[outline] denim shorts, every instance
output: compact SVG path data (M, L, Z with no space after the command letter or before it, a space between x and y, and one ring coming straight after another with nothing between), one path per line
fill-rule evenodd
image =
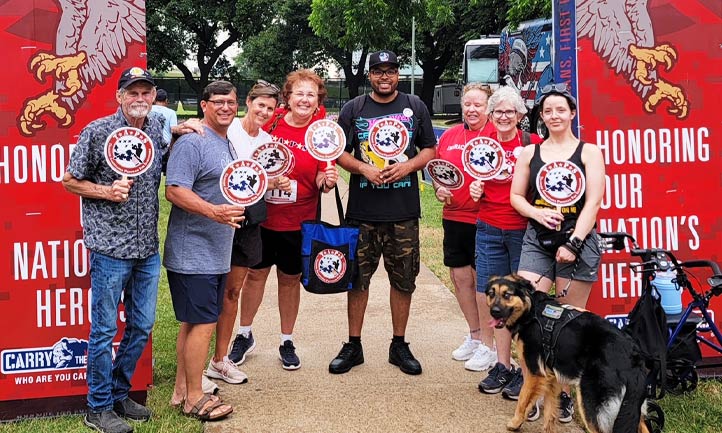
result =
M601 251L595 229L590 233L584 242L579 259L576 263L557 263L555 259L556 253L548 251L540 245L537 236L537 232L530 223L527 228L522 249L521 260L519 264L519 270L525 271L544 276L553 281L557 278L562 278L588 282L594 282L598 280L598 270L601 259Z
M494 276L504 276L517 271L519 264L522 247L522 240L524 236L525 229L507 230L498 228L477 219L476 229L476 254L477 292L484 293L489 279Z
M167 271L168 281L176 319L180 322L192 324L205 324L217 322L222 307L226 278L226 274L183 274Z

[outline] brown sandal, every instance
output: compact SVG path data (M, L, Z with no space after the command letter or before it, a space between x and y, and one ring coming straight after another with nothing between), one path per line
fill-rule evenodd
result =
M189 412L183 411L184 415L196 418L202 421L216 421L224 418L233 412L233 407L227 404L223 403L221 399L210 394L204 394L204 396L199 399ZM224 406L228 409L214 416L212 412Z

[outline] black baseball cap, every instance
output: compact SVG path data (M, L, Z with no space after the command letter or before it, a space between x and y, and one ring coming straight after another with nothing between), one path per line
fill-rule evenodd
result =
M162 102L167 100L168 99L168 95L166 90L162 89L157 89L156 96L156 100Z
M155 87L155 83L150 73L146 70L142 68L138 67L132 67L127 69L122 73L118 83L118 89L125 89L130 85L136 82L141 81L146 81Z
M369 60L369 69L379 66L383 64L387 64L399 67L399 65L396 54L394 52L386 50L382 50L371 54Z

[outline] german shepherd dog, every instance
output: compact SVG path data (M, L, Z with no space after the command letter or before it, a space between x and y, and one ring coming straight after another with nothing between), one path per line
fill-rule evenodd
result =
M645 387L646 376L641 355L633 339L602 318L590 312L560 305L552 296L535 290L531 283L518 275L513 274L505 277L492 277L488 282L486 293L493 325L498 328L507 327L515 338L524 380L514 415L507 425L507 430L518 431L538 398L544 396L544 433L555 433L559 409L559 399L562 383L576 386L577 405L588 431L595 433L649 433L642 412L646 410Z

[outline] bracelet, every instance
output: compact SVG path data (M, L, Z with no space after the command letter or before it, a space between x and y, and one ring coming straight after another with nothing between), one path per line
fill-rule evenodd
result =
M578 248L569 241L566 242L566 243L561 246L572 252L575 256L579 257L578 256L580 255L580 249Z

